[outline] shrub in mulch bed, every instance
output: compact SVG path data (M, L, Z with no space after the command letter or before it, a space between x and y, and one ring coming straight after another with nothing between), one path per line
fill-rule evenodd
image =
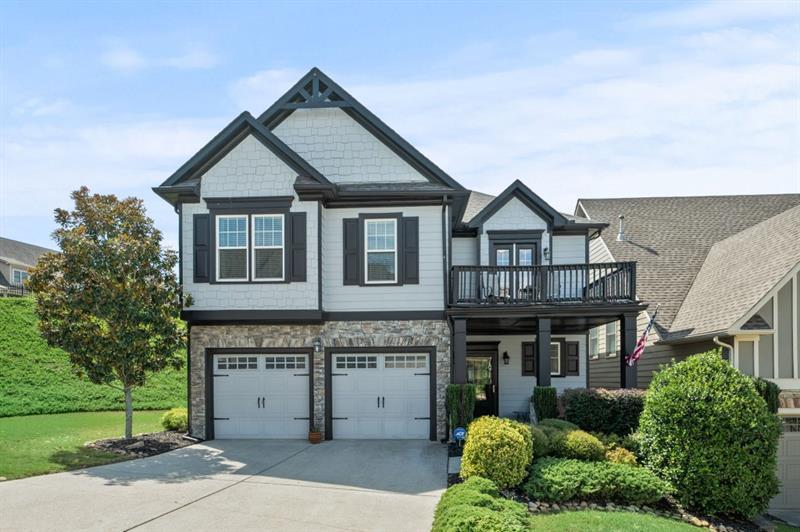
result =
M582 429L591 432L598 432L625 435L635 431L639 423L639 419L644 406L646 390L628 389L611 390L600 388L590 388L588 389L573 389L565 390L561 398L564 408L565 419L577 425Z
M139 434L130 439L121 438L103 439L87 443L85 447L100 451L109 452L131 458L139 458L156 455L191 445L195 442L183 438L183 433L171 431Z

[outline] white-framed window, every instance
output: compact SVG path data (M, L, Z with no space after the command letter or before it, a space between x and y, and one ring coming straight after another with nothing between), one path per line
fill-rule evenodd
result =
M376 284L397 283L397 272L397 219L366 219L365 224L365 283L370 284Z
M284 277L284 226L284 214L272 214L268 215L252 215L252 235L253 261L252 268L254 281L282 281Z
M258 365L256 356L217 356L217 369L224 370L244 370L257 369Z
M551 342L550 347L550 370L551 376L561 374L561 342Z
M216 219L217 244L216 265L216 281L248 281L248 215L218 215Z
M596 327L589 329L589 355L591 359L599 359L599 329Z
M611 322L606 325L605 350L607 357L617 357L617 322Z
M21 270L13 269L13 275L12 273L13 280L13 284L21 284L29 278L29 274L26 270Z

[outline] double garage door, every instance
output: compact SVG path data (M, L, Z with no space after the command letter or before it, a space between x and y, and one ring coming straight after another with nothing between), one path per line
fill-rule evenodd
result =
M332 437L342 439L428 439L431 432L430 362L428 353L350 353L338 352L330 355L327 389L329 388L327 411L330 419ZM214 438L306 438L309 430L311 408L311 362L307 353L235 353L215 354L212 358Z

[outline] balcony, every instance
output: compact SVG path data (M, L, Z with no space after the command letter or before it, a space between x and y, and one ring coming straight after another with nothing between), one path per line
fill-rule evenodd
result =
M636 287L636 262L631 262L526 266L452 266L450 280L450 305L459 307L480 306L525 306L545 304L630 303L635 301Z

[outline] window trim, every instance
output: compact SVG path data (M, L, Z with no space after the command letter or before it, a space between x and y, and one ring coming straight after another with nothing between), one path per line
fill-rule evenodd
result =
M618 341L618 336L619 330L617 322L611 322L607 324L606 323L604 332L605 334L605 340L604 351L607 358L613 358L617 357L617 350L616 346ZM614 326L614 347L613 351L608 351L608 341L609 337L608 330L609 326Z
M550 377L566 377L566 370L565 361L566 353L565 346L566 340L562 338L551 339L550 346ZM536 377L538 373L538 363L537 359L538 355L537 344L534 340L533 342L521 342L520 347L521 369L521 376L526 377ZM534 357L534 368L532 372L525 371L525 357L524 350L526 345L533 345ZM558 345L557 349L558 371L554 373L553 359L554 353L553 346Z
M22 284L28 279L30 275L28 271L26 270L19 269L15 268L12 267L12 276L11 274L13 284ZM20 279L19 281L15 280L15 274L17 273L23 274L25 275L25 279Z
M564 368L562 368L562 341L559 340L555 341L550 341L550 376L554 377L552 376L561 377L566 375L561 373ZM553 371L553 363L552 365L554 355L553 350L553 345L557 346L557 351L558 371L556 372Z
M283 213L256 213L249 216L251 223L252 230L249 231L250 237L250 248L249 253L252 264L252 276L249 276L249 280L256 282L283 282L286 278L286 215ZM256 277L256 249L281 249L281 277L265 278ZM255 218L279 218L282 220L280 246L256 246L256 227Z
M364 264L364 284L369 285L395 285L399 283L399 273L398 269L399 261L399 225L397 217L384 217L382 218L365 218L363 228ZM391 251L387 249L377 250L369 250L368 246L369 234L368 228L370 223L377 223L379 222L392 222L394 229L394 244L392 252L394 257L394 278L390 280L369 281L369 274L368 259L370 253L386 253Z
M599 359L600 355L599 344L599 327L590 328L588 335L588 346L589 356L590 360L595 360ZM592 346L594 342L595 348L594 353L592 353ZM594 338L592 338L592 332L594 332Z
M215 280L220 283L241 282L246 282L250 280L249 256L250 252L249 239L249 216L245 214L219 214L215 216L215 230L214 234L215 238ZM242 278L221 278L219 265L220 263L220 251L223 249L227 250L236 249L244 249L246 253L245 268L245 276ZM238 219L245 219L245 246L229 247L222 248L219 243L219 231L220 219Z

